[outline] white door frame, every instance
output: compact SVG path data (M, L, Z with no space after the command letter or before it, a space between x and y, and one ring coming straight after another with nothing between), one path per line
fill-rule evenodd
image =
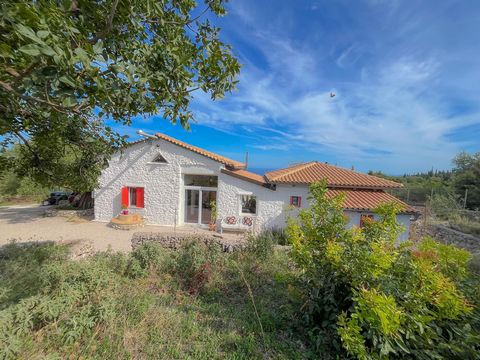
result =
M201 223L202 213L202 191L215 191L216 195L219 188L215 187L193 186L192 186L184 186L184 198L185 198L183 206L184 206L183 212L184 216L183 223L191 225L205 226L207 225ZM186 192L188 190L198 190L199 192L199 201L198 218L196 223L191 223L186 221L187 201L188 197L187 199Z

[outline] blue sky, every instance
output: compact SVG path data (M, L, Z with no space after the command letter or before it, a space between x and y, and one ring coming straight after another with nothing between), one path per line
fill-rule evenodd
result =
M233 51L243 65L237 90L222 100L214 102L206 95L198 91L192 104L197 121L188 132L163 120L158 116L135 120L131 128L121 128L121 132L135 138L134 131L141 128L148 132L160 131L188 142L242 161L245 151L249 151L250 167L254 169L272 169L303 161L318 160L366 171L379 170L392 174L450 168L452 157L460 151L480 151L480 1L407 1L383 0L267 1L235 0L228 4L229 15L215 21L222 29L222 39L233 46Z

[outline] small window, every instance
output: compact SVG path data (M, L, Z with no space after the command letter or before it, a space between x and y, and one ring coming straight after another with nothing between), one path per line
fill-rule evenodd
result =
M184 175L184 182L185 186L196 186L213 187L217 187L218 185L218 180L217 176L201 175L195 175L188 174Z
M142 187L124 187L121 194L122 206L128 207L132 207L143 208L144 206L144 188Z
M252 195L241 195L241 212L245 214L256 214L256 197Z
M370 214L362 214L360 217L360 227L362 228L364 227L366 223L374 221L374 215Z
M166 159L160 154L157 154L152 161L154 163L167 163Z
M301 197L299 196L291 196L290 199L290 205L294 206L295 207L301 207Z

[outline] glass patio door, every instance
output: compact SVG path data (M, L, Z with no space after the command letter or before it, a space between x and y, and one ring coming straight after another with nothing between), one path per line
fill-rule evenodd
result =
M212 201L216 201L216 191L205 190L201 190L201 205L202 203L201 212L201 224L207 225L210 223L211 219L211 206Z
M185 200L186 198L185 209L185 223L198 223L199 215L199 206L200 202L199 200L200 190L186 189Z
M185 204L184 219L185 223L193 224L206 225L210 224L211 218L211 203L216 200L216 190L209 189L205 189L200 187L194 189L190 188L185 188Z

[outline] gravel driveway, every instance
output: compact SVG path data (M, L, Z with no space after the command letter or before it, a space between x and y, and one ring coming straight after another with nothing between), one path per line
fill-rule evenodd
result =
M131 250L131 245L130 241L132 236L135 231L128 231L116 230L108 227L106 223L100 223L78 218L70 220L63 217L44 217L44 213L48 206L28 205L19 205L17 206L4 206L0 207L0 246L6 244L12 240L19 242L46 241L56 241L54 242L67 241L88 240L92 241L95 250L106 250L110 248L115 251L127 252ZM167 232L172 233L174 229L170 227L154 226L145 226L137 231ZM177 229L178 232L200 233L200 229L182 227Z

